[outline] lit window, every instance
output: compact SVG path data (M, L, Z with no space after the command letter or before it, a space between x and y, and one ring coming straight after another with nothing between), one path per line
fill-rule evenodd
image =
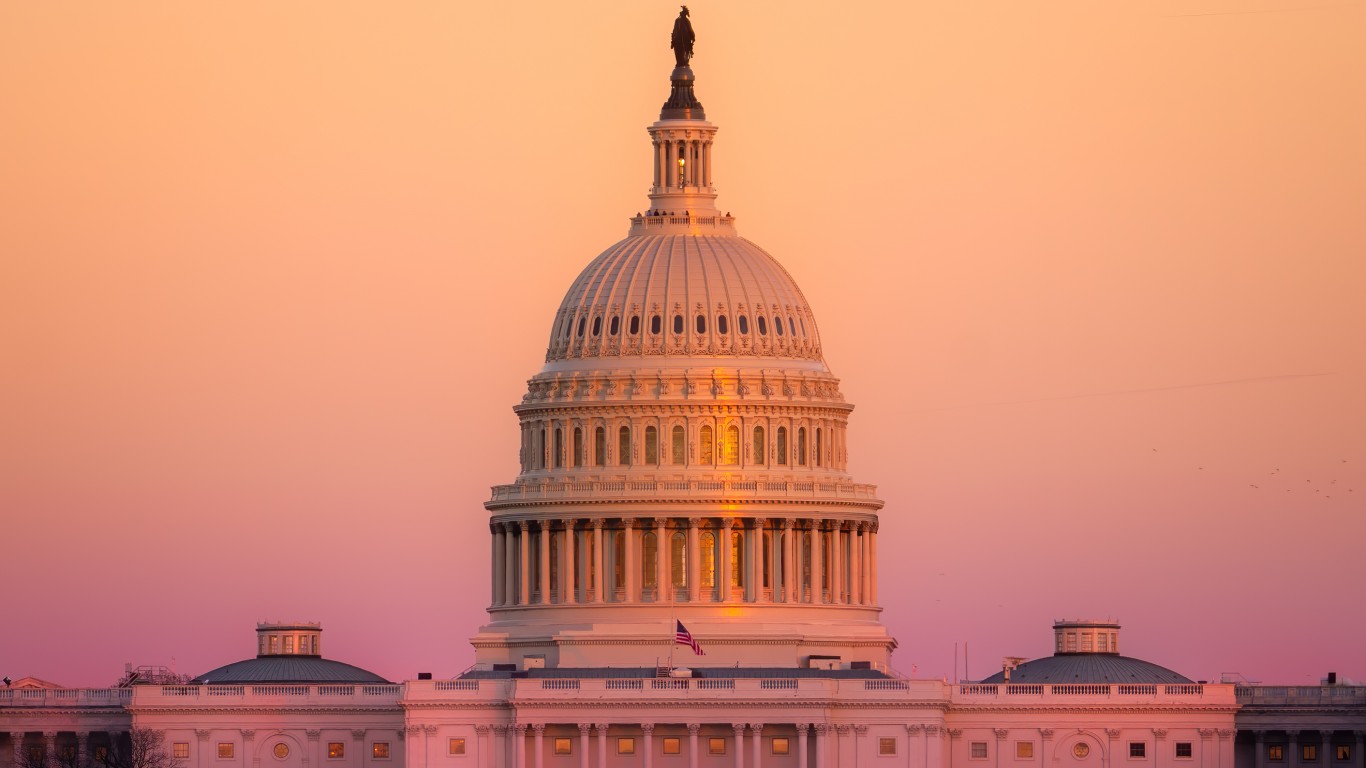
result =
M719 315L717 319L717 324L718 332L722 334L728 334L728 321L726 315Z
M1146 758L1146 742L1129 742L1129 758Z
M704 465L709 465L714 463L713 437L713 429L708 425L703 425L700 430L699 435L699 462Z
M635 755L635 742L633 737L619 737L617 741L617 754L622 755Z
M345 744L342 742L328 742L327 755L329 759L343 759L345 756Z
M103 762L107 761L109 755L109 751L108 747L101 746L95 748L93 752L93 756L96 762Z
M1267 759L1270 761L1284 761L1284 745L1275 744L1267 746Z
M374 742L372 746L372 757L376 759L390 759L390 746L388 742Z
M785 737L774 737L771 741L771 754L776 755L789 755L789 740Z
M293 654L294 650L294 636L286 636L284 639L284 653L289 654Z
M605 465L605 429L602 427L596 427L594 435L594 464L600 467Z
M1351 747L1348 745L1337 745L1335 748L1335 759L1339 761L1349 761L1351 758Z
M220 742L217 746L217 755L219 759L232 759L234 756L234 743Z
M765 461L765 433L763 427L755 427L753 434L753 463L762 465Z
M686 441L684 428L681 426L676 426L672 428L671 441L671 463L675 465L681 465L685 464L686 454Z
M788 430L784 427L779 427L776 432L776 463L779 465L786 465L788 453Z
M807 461L806 430L804 426L797 430L797 444L796 448L797 458L797 464L800 466L805 466Z
M726 754L726 742L724 738L716 737L710 737L708 740L708 754L713 755L722 755Z
M739 450L740 440L738 427L733 424L726 427L724 431L720 454L720 464L732 466L739 464Z
M896 738L879 738L878 754L881 756L887 756L896 755Z
M1029 741L1016 742L1016 759L1033 759L1033 751L1034 743Z
M1317 745L1301 745L1301 762L1313 762L1317 761Z
M748 334L748 323L747 316L741 314L737 319L739 332L743 335Z
M625 426L619 427L618 442L618 460L619 465L625 466L629 464L631 451L630 440L630 428Z
M970 755L971 759L986 759L988 754L987 751L987 742L971 742L970 747Z
M662 752L666 755L676 755L681 754L681 739L677 737L663 737Z
M565 737L556 737L553 743L553 753L556 755L568 755L572 754L572 739Z
M582 466L583 452L583 436L581 428L575 427L573 431L573 441L572 446L573 452L570 458L569 466Z
M173 742L173 757L182 759L189 758L189 742Z
M288 745L283 742L277 742L274 746L272 750L275 757L282 760L288 758L290 750Z
M658 452L658 431L655 427L651 426L646 428L645 437L645 464L654 465L659 463Z
M1191 742L1177 742L1175 745L1175 757L1180 758L1189 759L1193 757L1193 746Z
M270 653L274 655L279 653L279 635L270 635Z
M448 742L448 755L462 755L466 754L466 740L463 738L450 738Z

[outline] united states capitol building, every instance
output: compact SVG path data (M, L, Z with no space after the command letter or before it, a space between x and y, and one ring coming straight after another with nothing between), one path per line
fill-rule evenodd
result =
M1156 664L1123 655L1118 624L1084 619L1053 622L1055 653L973 682L906 679L888 663L896 645L879 618L877 492L848 473L850 405L824 360L816 313L776 258L740 236L736 218L718 208L712 150L718 127L707 120L690 65L692 27L680 16L668 99L647 134L653 148L648 206L630 220L627 236L587 264L551 317L545 364L514 408L520 433L520 474L487 501L491 566L488 620L472 637L477 664L457 679L392 681L324 656L319 624L262 623L242 645L246 658L183 681L134 680L113 689L67 689L24 680L0 690L0 759L12 754L15 768L75 768L128 749L134 734L153 732L178 768L511 768L669 767L912 768L1365 768L1366 688L1344 685L1279 688L1195 681Z

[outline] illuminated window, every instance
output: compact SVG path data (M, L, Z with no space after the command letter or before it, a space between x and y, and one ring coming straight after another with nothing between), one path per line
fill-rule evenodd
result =
M1301 762L1317 762L1317 745L1301 745Z
M93 752L93 756L96 762L104 762L108 760L109 754L109 748L104 746L94 748Z
M617 336L620 329L619 317L614 315L610 320L609 329L609 336Z
M726 427L723 434L723 439L721 447L720 456L722 465L731 466L738 465L739 461L739 446L740 440L738 427L733 424Z
M282 742L278 742L273 746L272 753L278 759L283 760L289 757L290 750L288 744Z
M1025 741L1016 742L1016 759L1033 759L1034 746L1033 742Z
M776 755L788 755L790 750L789 739L785 737L775 737L771 739L771 754Z
M234 756L234 744L227 742L221 742L217 744L217 755L219 759L232 759Z
M666 755L676 755L681 754L681 739L677 737L664 737L662 741L662 752Z
M594 464L600 467L605 465L605 429L602 427L596 427L594 434Z
M1129 742L1129 758L1146 758L1146 742Z
M743 557L744 553L743 542L743 534L741 530L733 530L731 534L731 570L730 587L739 588L743 586L741 575L743 571Z
M987 759L987 742L971 742L970 747L970 759Z
M762 316L756 316L758 330L760 335L767 335L767 326L766 319Z
M797 465L801 466L805 466L807 462L806 429L803 427L797 430L797 443L796 447L797 459Z
M619 465L625 466L630 463L631 450L630 439L630 428L626 426L621 426L618 432L618 461Z
M651 316L650 325L650 333L654 335L660 334L662 329L662 320L660 315L656 314Z
M564 737L555 737L553 744L553 753L556 755L572 755L572 739Z
M891 756L896 755L896 738L879 738L879 756Z
M645 433L645 463L648 465L657 465L659 462L658 449L658 431L656 427L651 426L646 428Z
M617 754L622 755L635 755L635 740L631 737L619 737L617 740Z
M741 314L737 319L738 327L740 334L744 335L748 335L748 323L747 316Z
M450 738L448 742L448 755L462 755L466 754L466 740L463 738Z
M1178 758L1189 759L1193 757L1193 746L1191 742L1177 742L1175 745L1175 757Z
M780 317L775 316L773 319L773 323L775 332L780 337L784 335L784 330L782 321Z
M699 544L701 562L700 585L702 589L713 589L715 585L715 536L711 531L701 533Z
M1284 745L1277 744L1267 745L1267 759L1270 761L1277 762L1284 761Z
M390 759L390 746L388 742L374 742L372 746L372 757L376 759Z
M1337 745L1335 748L1335 759L1338 761L1349 761L1351 758L1351 747L1348 745Z
M754 427L754 449L753 451L755 464L764 464L764 427Z
M672 428L671 441L671 463L675 465L684 465L686 456L686 440L684 428L681 426L676 426Z
M572 445L573 451L569 462L570 466L582 466L583 450L583 437L581 428L575 427L573 431L573 441Z
M342 742L329 742L327 749L327 757L330 759L343 759L345 756L345 744Z
M173 757L182 759L189 758L189 742L173 742Z
M284 653L291 654L294 652L294 636L286 636L284 639Z
M682 314L675 314L673 321L673 331L675 335L681 335L684 331L684 322Z
M270 635L270 653L273 655L279 654L279 636L275 635Z
M728 323L726 315L719 315L717 319L717 326L719 334L728 334Z
M714 456L713 433L712 428L708 425L704 425L700 428L699 435L699 463L706 465L714 464Z
M686 588L687 584L687 557L686 536L680 532L676 532L671 536L670 565L672 586L677 589Z
M726 739L718 737L710 737L708 740L708 754L713 755L722 755L726 754Z
M779 465L786 465L788 456L788 430L784 427L778 427L776 431L776 463Z
M658 552L656 534L647 532L642 535L641 542L642 561L641 566L642 585L647 588L655 588L657 584L658 564Z
M258 637L258 654L263 655L267 654L267 638L264 634Z

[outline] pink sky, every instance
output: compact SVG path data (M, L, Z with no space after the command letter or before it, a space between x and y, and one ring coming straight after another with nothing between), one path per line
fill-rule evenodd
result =
M88 686L112 683L127 660L195 673L252 655L255 620L321 620L328 654L396 679L465 669L489 593L484 499L517 471L516 403L541 362L552 313L579 268L620 237L647 199L650 124L667 94L673 3L189 2L84 3L57 0L0 4L0 585L0 673ZM853 404L851 471L883 496L880 589L901 672L950 675L955 641L970 643L973 677L989 675L1004 655L1047 656L1053 618L1112 616L1124 624L1122 650L1205 680L1232 671L1263 682L1313 683L1329 670L1366 680L1360 588L1366 581L1366 97L1366 2L1303 0L885 2L858 4L694 1L698 93L719 133L715 168L721 208L793 273L815 309L829 363Z

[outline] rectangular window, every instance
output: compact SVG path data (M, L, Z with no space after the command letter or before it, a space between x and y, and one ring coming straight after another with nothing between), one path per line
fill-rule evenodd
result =
M286 636L284 639L284 652L291 655L294 651L294 636Z
M878 753L881 756L891 756L896 755L896 738L879 738Z
M448 755L462 755L466 754L466 740L463 738L450 738L448 744Z
M1267 759L1270 761L1284 761L1284 745L1277 744L1267 745Z
M663 754L668 755L676 755L681 754L681 739L677 737L664 737L662 745Z
M374 742L372 746L372 757L376 759L390 759L390 746L388 742Z
M1189 759L1193 757L1193 746L1191 742L1177 742L1175 746L1175 757L1185 759Z
M635 740L631 737L619 737L617 740L617 754L622 755L635 755Z
M1335 748L1335 758L1339 761L1349 761L1351 758L1351 747L1348 745L1337 745Z
M970 742L970 757L973 759L987 759L988 755L986 742Z
M345 744L342 742L328 742L327 757L330 759L343 759L345 756Z
M1015 755L1017 759L1032 759L1034 755L1034 743L1031 741L1020 741L1016 742Z
M189 758L189 742L173 742L173 757L183 759Z
M1301 745L1301 756L1302 762L1313 762L1317 761L1317 745Z
M234 756L234 743L221 742L217 744L217 755L219 759L232 759Z
M716 737L710 737L708 740L708 754L713 755L722 755L726 754L726 742L724 738Z
M785 737L774 737L771 741L771 754L776 755L789 755L789 740Z
M554 739L553 748L554 755L572 755L572 739L564 737L558 737Z
M1146 742L1129 742L1129 758L1146 758Z

